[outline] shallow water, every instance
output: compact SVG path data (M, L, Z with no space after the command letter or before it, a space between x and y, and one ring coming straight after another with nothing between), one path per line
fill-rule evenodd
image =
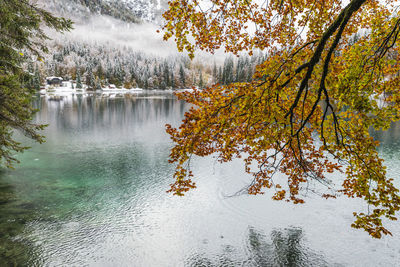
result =
M239 161L219 166L212 158L194 160L193 168L199 187L183 198L173 197L165 192L172 181L173 166L167 163L171 143L163 128L166 122L177 126L188 106L169 94L144 94L110 98L81 96L49 98L37 98L34 103L40 110L35 121L51 124L46 130L47 142L41 146L24 139L33 148L17 156L21 162L14 171L2 170L0 176L0 265L39 266L394 266L400 264L400 222L390 222L386 224L395 236L373 241L364 231L350 229L353 211L365 209L365 205L357 200L340 199L327 201L311 194L307 196L305 205L296 205L272 201L268 195L228 197L242 188L252 178L245 174ZM400 164L400 128L395 124L389 132L375 134L384 142L380 149L389 167L389 175L399 180Z

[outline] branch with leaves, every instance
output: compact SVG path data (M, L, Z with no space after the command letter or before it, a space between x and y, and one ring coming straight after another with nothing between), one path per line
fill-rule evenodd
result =
M222 86L217 84L205 90L181 93L177 97L193 104L178 130L167 124L167 130L175 145L171 151L170 162L177 164L174 182L169 191L180 196L196 186L193 177L186 164L191 155L204 156L215 154L222 163L237 157L244 158L246 172L253 174L253 179L246 189L249 194L261 194L266 187L275 189L274 199L302 203L301 192L307 189L313 181L327 186L329 193L320 193L323 198L336 197L343 194L351 198L356 197L364 199L368 207L368 213L354 213L355 220L352 226L363 229L376 239L391 232L383 226L382 219L397 220L395 215L400 208L399 190L393 185L393 179L387 178L383 161L376 152L379 142L370 137L370 129L387 130L392 122L400 120L400 57L398 39L400 18L394 1L351 0L346 6L339 0L267 1L262 4L256 1L244 0L222 1L174 0L165 14L164 39L174 36L178 49L188 51L192 57L196 49L213 52L218 48L234 54L259 50L267 52L266 60L258 66L252 82L238 83ZM328 173L343 172L341 184L336 185L327 179ZM287 179L287 185L277 183L274 178L277 172L283 173ZM379 104L383 95L385 99L385 105Z

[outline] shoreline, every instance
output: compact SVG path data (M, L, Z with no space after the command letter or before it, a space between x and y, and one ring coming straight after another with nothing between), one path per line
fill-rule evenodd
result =
M57 96L71 96L75 95L88 96L101 96L108 97L123 95L128 95L151 94L172 94L176 92L192 91L194 90L189 88L185 89L165 89L167 90L159 89L146 89L137 88L133 89L106 89L93 91L81 90L71 89L73 90L61 90L55 89L50 91L43 89L38 91L36 95L43 96L50 96L48 97Z

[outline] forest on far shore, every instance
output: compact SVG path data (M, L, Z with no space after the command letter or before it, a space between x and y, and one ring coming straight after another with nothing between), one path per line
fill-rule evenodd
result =
M32 78L27 82L28 86L39 90L44 83L47 76L54 76L61 77L65 80L75 80L86 84L89 90L95 90L113 84L120 88L167 89L197 87L202 88L216 83L227 84L234 82L244 82L251 81L256 65L261 63L265 56L261 53L256 53L252 56L245 56L237 57L229 56L225 58L224 62L219 64L215 62L205 63L190 60L188 56L181 55L162 57L146 54L125 46L120 47L103 44L91 44L73 41L53 41L49 53L42 62L27 61L26 66ZM30 57L27 53L26 57Z

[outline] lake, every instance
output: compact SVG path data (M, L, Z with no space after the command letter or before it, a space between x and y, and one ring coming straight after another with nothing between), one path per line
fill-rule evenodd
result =
M302 205L273 201L268 194L259 196L233 195L249 183L251 177L245 173L239 160L221 166L212 158L195 158L192 167L198 187L182 198L165 193L173 179L174 166L167 162L172 143L165 131L166 122L177 126L188 108L187 104L178 100L170 93L142 93L109 97L80 95L53 97L43 96L35 98L34 105L40 109L34 121L49 124L44 133L47 137L45 145L35 144L25 138L17 137L33 148L16 157L22 162L13 170L0 170L0 266L296 266L394 266L400 264L400 222L388 222L387 227L394 234L376 241L362 231L349 228L353 220L352 212L366 209L365 204L356 199L325 200L313 194L307 194L306 203ZM379 151L385 159L390 174L399 186L400 162L400 125L395 124L388 132L375 134L383 143Z

